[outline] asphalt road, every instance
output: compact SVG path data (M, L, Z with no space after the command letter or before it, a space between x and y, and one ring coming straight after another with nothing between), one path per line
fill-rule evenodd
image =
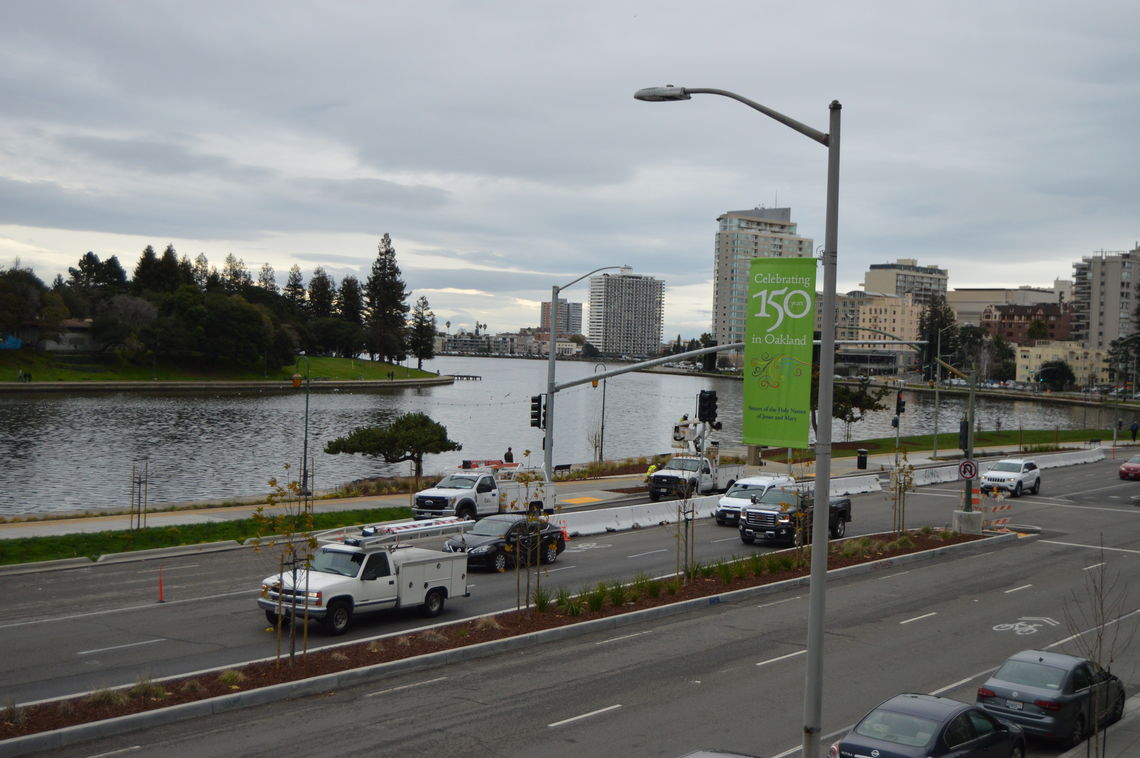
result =
M393 677L391 682L171 726L157 733L109 738L60 755L83 755L126 748L167 755L308 752L463 755L680 755L698 746L716 746L773 757L798 750L802 710L806 593L790 592L757 603L725 604L677 619L641 625L611 638L592 637L434 671ZM840 732L876 702L901 690L937 692L968 701L987 672L1016 650L1054 644L1085 627L1087 583L1102 559L1120 597L1112 615L1140 608L1140 509L1130 503L1140 484L1116 480L1114 461L1045 471L1042 494L1013 500L1013 522L1039 526L1043 534L979 555L941 560L829 583L824 708L825 732ZM167 603L155 603L159 563L152 561L4 578L0 687L18 702L205 668L271 654L273 641L253 600L258 580L273 570L272 556L244 550L161 562ZM667 573L674 565L674 530L664 527L574 541L544 581L577 589L616 576ZM471 598L454 600L443 620L514 606L513 575L474 574ZM939 485L908 496L907 526L945 525L962 492L957 485ZM1135 616L1119 626L1120 656L1112 666L1133 695L1140 686L1140 640ZM698 560L747 552L732 530L704 522L697 526ZM882 493L856 497L852 534L882 531L891 524L890 507ZM359 638L394 632L421 624L413 613L374 616L352 633ZM1035 618L1030 635L993 628ZM1057 755L1060 750L1034 744L1033 755ZM330 643L314 626L313 644Z

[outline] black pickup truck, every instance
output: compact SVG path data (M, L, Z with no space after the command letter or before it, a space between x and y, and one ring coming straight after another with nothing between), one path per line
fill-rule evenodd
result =
M749 544L759 541L780 541L798 544L811 541L813 504L813 494L811 489L771 488L742 508L739 523L739 531L742 542ZM831 539L842 538L846 532L846 524L852 520L852 505L849 497L834 497L830 499L829 532Z

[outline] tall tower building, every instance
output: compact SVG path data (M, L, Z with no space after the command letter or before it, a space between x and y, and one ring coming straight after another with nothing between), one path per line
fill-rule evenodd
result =
M759 207L748 210L728 211L717 218L718 226L715 243L712 335L720 345L743 342L745 338L746 313L751 259L760 258L810 257L813 253L813 243L811 239L798 236L796 224L791 221L789 208L766 208Z
M590 277L590 294L587 338L592 345L605 355L628 356L640 358L657 356L661 349L663 298L664 285L662 281L649 276L633 274L631 268L623 267L617 275L608 273Z
M1071 331L1072 337L1089 349L1106 349L1113 340L1140 331L1135 317L1140 290L1140 244L1129 252L1111 252L1101 251L1074 264Z
M558 316L557 320L559 335L573 335L582 334L582 303L572 303L560 298L558 302ZM550 326L550 305L549 301L543 301L541 305L540 318L540 330L548 333Z
M946 298L948 271L934 266L919 266L916 259L898 259L896 263L872 264L864 279L863 286L865 291L900 296L909 293L913 296L914 303L923 307L930 305L936 298Z

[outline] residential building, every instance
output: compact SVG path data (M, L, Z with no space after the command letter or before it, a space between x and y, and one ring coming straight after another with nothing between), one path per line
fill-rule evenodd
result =
M657 356L661 351L663 300L664 289L663 282L650 276L634 274L629 267L623 267L618 274L606 273L591 277L587 340L603 355L643 358Z
M1039 341L1035 345L1019 347L1016 352L1016 382L1035 383L1038 379L1041 366L1052 361L1063 361L1070 367L1079 386L1092 386L1110 383L1109 367L1107 361L1108 350L1089 348L1076 341Z
M894 263L872 264L866 274L862 285L865 291L894 295L911 294L915 303L923 307L930 305L936 298L945 298L947 290L948 270L932 266L919 266L916 259L899 259Z
M1106 348L1116 339L1130 335L1138 331L1136 315L1140 274L1140 243L1131 252L1114 252L1100 251L1074 264L1072 338L1091 348Z
M559 336L582 334L582 303L572 302L559 298L558 303L558 312L557 317ZM550 328L550 304L547 300L541 303L539 329L544 332L548 332Z
M813 256L813 241L797 235L797 225L792 221L790 208L758 208L725 212L717 218L718 226L715 243L712 335L719 345L744 343L751 261L756 258L804 258ZM732 354L719 353L729 360L739 364L742 355L741 351Z
M1071 301L1072 283L1065 280L1056 280L1052 289L1027 286L1016 288L957 288L945 294L947 303L955 313L956 319L960 325L981 326L981 316L987 306L1022 305L1034 305L1040 303L1066 303Z
M916 302L913 293L893 294L867 292L859 306L856 328L858 335L855 339L879 340L892 340L896 337L901 344L896 345L888 342L858 346L858 351L871 356L889 352L895 356L894 370L903 371L917 362L919 345L913 344L919 340L919 324L923 307Z
M1066 341L1070 339L1071 306L1067 303L1039 303L1032 305L989 305L983 310L981 318L981 328L993 336L1000 336L1016 345L1030 345L1029 331L1032 324L1040 322L1048 333L1043 337L1038 338L1053 341Z

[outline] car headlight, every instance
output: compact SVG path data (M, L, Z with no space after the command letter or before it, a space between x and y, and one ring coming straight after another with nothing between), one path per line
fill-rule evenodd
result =
M470 550L469 553L473 555L484 554L494 549L492 545L481 545Z
M783 525L790 524L791 520L790 516L786 515L779 515L776 520L777 523Z

